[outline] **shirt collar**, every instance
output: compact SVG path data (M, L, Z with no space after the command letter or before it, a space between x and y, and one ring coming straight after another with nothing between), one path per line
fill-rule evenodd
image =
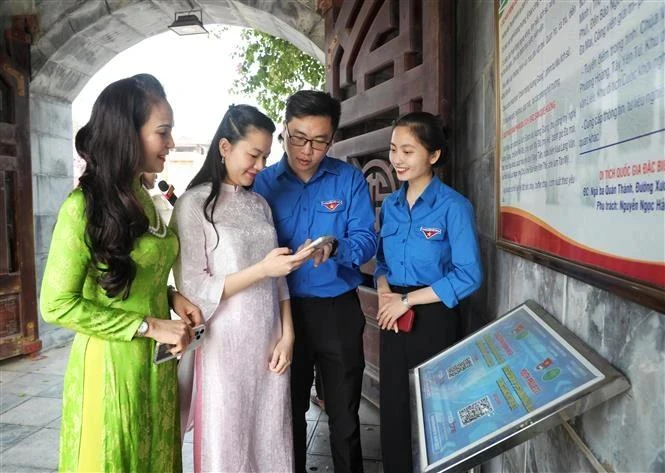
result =
M310 182L314 181L324 173L331 173L336 175L340 174L333 161L336 158L332 158L326 154L321 162L316 172L309 181ZM286 153L284 153L281 159L276 166L276 174L278 178L286 175L299 180L298 176L294 173L288 164L288 158Z
M442 181L435 175L433 177L417 200L422 200L432 209L435 205L437 196L442 185ZM405 182L398 191L396 202L397 205L403 206L407 206L406 193L408 186L408 182Z
M277 177L280 177L285 174L289 173L293 174L288 165L287 157L286 153L283 153L281 160L277 163L276 168L276 173Z

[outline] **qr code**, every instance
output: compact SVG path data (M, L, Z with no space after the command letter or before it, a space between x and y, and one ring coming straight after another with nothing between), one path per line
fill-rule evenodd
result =
M447 369L447 374L449 379L453 378L472 366L473 362L471 357L468 357L463 360L457 364L453 365Z
M479 418L486 415L492 414L494 411L489 397L485 396L460 410L458 413L462 427L465 426L473 422Z

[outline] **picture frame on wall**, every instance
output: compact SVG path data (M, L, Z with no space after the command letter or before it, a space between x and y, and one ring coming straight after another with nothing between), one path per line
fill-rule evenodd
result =
M497 161L496 165L497 203L497 247L665 313L665 117L665 60L662 53L663 9L661 2L588 2L496 0L497 64L496 71Z

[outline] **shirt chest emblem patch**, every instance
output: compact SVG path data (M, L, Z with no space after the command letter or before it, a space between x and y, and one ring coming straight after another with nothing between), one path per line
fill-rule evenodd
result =
M419 229L428 240L437 235L441 234L442 232L440 228L430 228L420 227L420 229Z
M321 201L321 205L331 212L336 210L342 203L342 201L340 200L330 200L326 201Z

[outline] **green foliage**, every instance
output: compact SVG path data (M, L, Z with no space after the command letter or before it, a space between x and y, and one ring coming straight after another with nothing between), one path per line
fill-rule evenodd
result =
M234 59L241 61L237 72L238 76L232 85L231 93L251 95L256 97L258 103L265 113L278 123L283 120L285 101L288 96L301 89L322 89L325 79L325 72L324 65L314 58L303 52L287 41L256 30L246 29L241 34L242 41L233 55Z

